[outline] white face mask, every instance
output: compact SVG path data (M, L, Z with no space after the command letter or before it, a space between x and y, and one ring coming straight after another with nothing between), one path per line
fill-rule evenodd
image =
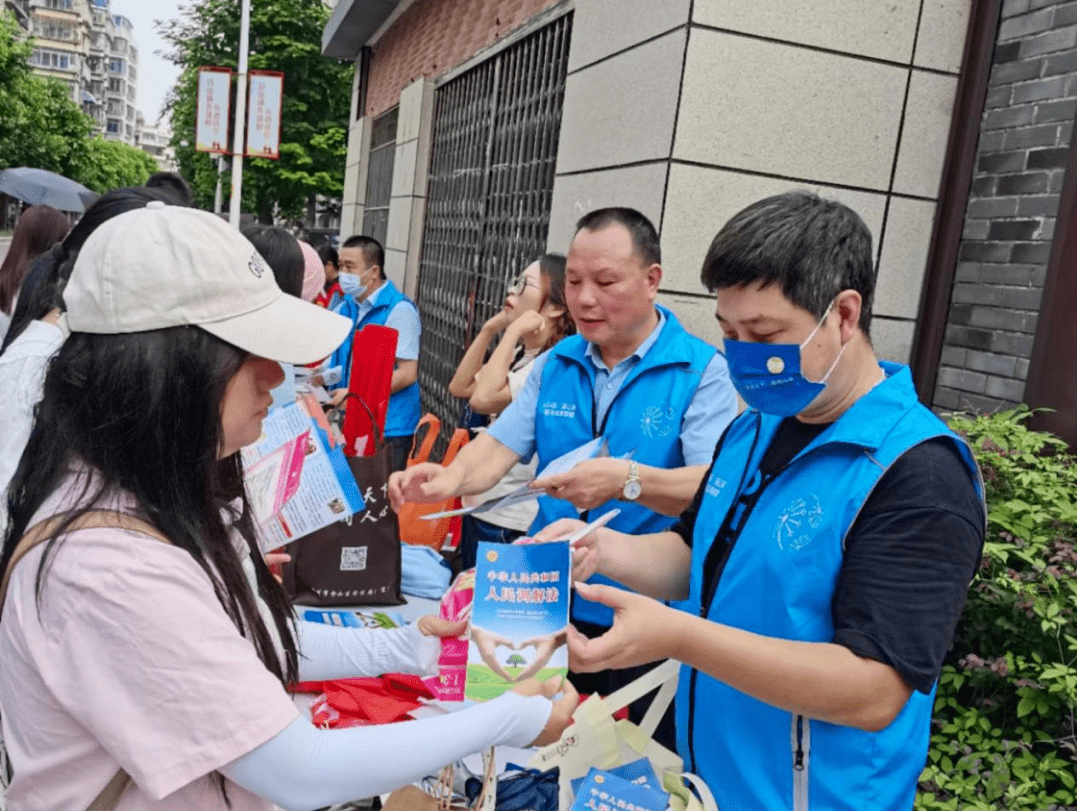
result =
M337 279L342 291L345 295L356 299L365 292L365 286L359 276L351 273L340 272Z

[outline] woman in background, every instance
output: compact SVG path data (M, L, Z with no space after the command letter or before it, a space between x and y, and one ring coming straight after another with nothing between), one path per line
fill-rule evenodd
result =
M31 433L34 407L41 398L42 386L48 362L60 348L66 336L60 317L63 307L62 292L73 265L73 260L84 242L99 225L124 212L143 207L152 200L168 201L172 199L167 190L137 187L113 190L98 198L64 239L37 258L25 280L10 326L5 348L0 353L0 535L6 526L7 490Z
M38 205L27 208L18 219L8 251L0 267L0 342L4 339L9 327L19 289L34 260L64 238L72 228L69 218L58 210L46 205Z
M496 415L507 407L526 380L535 358L575 330L565 301L565 256L547 253L528 266L509 289L502 309L485 323L463 357L449 386L450 394L468 399L470 408L478 414ZM537 503L532 500L491 512L463 516L459 564L466 569L474 565L478 541L509 543L526 533L537 512ZM464 498L465 506L502 496L534 478L536 459L528 463L517 463L489 492ZM503 336L487 362L483 365L483 359L495 336L503 331Z

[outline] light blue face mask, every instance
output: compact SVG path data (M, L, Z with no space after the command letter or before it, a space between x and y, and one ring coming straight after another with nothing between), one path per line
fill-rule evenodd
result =
M359 276L355 274L339 272L337 279L343 293L350 298L356 299L365 292L365 286Z
M764 413L785 417L793 416L803 411L825 389L827 380L841 358L847 344L843 346L822 380L815 382L804 377L801 371L801 353L825 321L833 305L832 301L823 316L802 344L773 344L746 342L729 339L724 340L725 355L731 379L735 387L748 406Z

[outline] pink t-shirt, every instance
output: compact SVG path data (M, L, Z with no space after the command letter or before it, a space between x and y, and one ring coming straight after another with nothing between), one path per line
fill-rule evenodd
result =
M121 529L89 529L71 533L54 554L37 609L34 596L35 580L44 545L32 550L14 570L0 623L0 716L15 775L7 796L9 807L23 811L83 811L121 767L133 778L116 811L206 811L226 808L213 771L263 744L295 720L299 712L275 676L264 667L251 643L240 635L215 596L210 580L186 551ZM231 783L225 783L233 810L272 809L272 804ZM34 520L53 514L59 499L54 496Z

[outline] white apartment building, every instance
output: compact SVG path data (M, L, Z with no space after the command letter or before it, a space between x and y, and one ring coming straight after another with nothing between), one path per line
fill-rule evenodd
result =
M138 51L131 22L125 17L111 12L109 0L29 0L29 31L36 40L30 63L36 73L60 79L68 85L73 100L94 119L104 137L134 146L138 139L136 100L138 77Z
M157 163L161 171L177 171L177 166L174 150L171 145L172 131L167 121L163 118L152 124L145 121L142 112L136 113L137 139L136 145L153 158Z

